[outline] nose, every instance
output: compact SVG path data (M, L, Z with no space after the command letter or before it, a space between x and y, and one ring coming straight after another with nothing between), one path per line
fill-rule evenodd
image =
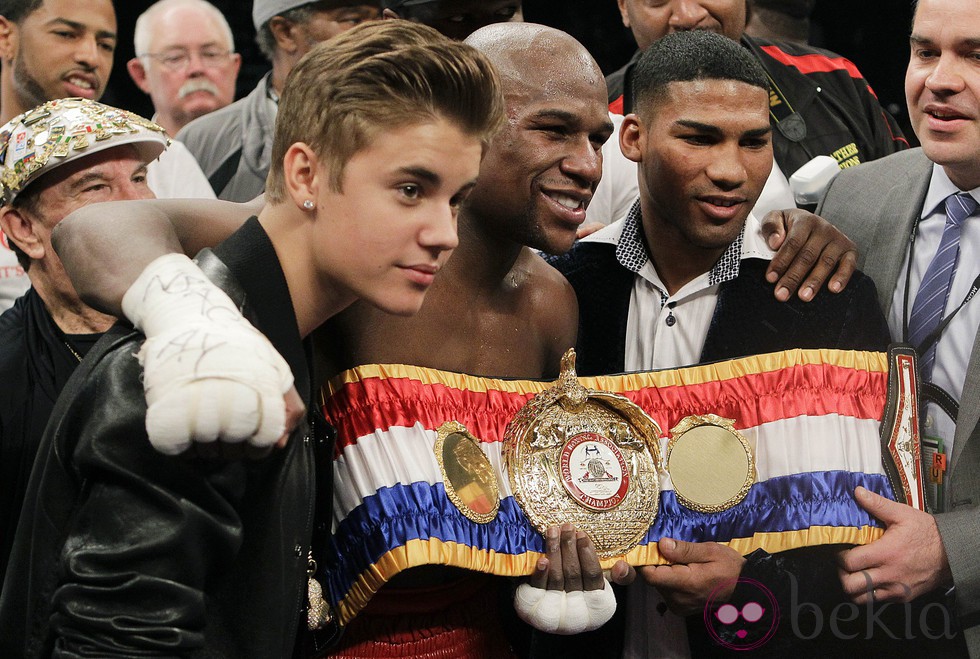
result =
M684 31L694 29L702 20L706 16L707 12L699 0L674 0L668 22L669 31Z
M717 187L725 191L737 189L745 183L747 176L747 170L742 158L742 151L737 143L727 144L718 145L714 151L706 169L707 176Z
M944 52L935 60L935 64L926 79L926 85L933 93L955 93L963 90L966 82L960 69L960 58L954 53Z
M572 143L573 150L561 161L561 170L564 174L573 178L578 182L591 189L599 182L602 174L602 158L601 147L597 149L588 136L583 136Z
M198 75L203 74L204 70L207 68L205 64L204 58L202 53L198 51L194 51L189 53L187 65L184 72L190 75Z
M99 44L94 34L84 36L78 40L74 55L77 63L87 69L95 69L99 61Z
M458 244L457 223L458 207L450 203L437 205L423 226L419 234L419 243L437 256L442 252L454 249Z

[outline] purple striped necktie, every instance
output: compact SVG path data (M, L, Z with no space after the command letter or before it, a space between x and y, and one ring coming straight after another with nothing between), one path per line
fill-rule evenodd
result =
M968 193L959 193L948 196L945 202L947 219L939 246L923 277L914 301L909 319L909 343L918 349L921 344L941 323L949 295L950 286L956 270L959 252L959 244L964 220L976 211L978 204ZM919 365L922 381L930 381L935 361L936 341L924 353L919 349Z

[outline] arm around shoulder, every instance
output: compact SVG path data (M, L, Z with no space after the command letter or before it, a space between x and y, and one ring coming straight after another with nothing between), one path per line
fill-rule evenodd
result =
M146 266L162 255L182 252L193 255L205 247L213 246L236 230L255 208L255 201L247 205L213 200L142 200L108 202L85 206L74 211L56 226L51 240L80 297L91 306L117 317L122 317L121 298Z

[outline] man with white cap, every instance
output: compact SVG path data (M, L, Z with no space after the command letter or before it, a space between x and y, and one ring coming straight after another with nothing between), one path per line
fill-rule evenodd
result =
M273 132L280 94L287 76L301 57L316 44L331 38L362 22L380 17L378 0L254 0L252 14L259 48L272 64L272 69L245 98L190 123L178 133L177 139L186 145L197 160L219 198L234 201L249 201L263 192L271 161Z
M116 14L110 0L0 0L0 57L3 65L0 74L0 125L44 102L67 97L80 97L97 101L104 92L112 67L117 38ZM213 197L206 179L193 158L182 145L168 150L166 158L154 162L148 173L149 186L157 197ZM30 282L11 250L7 237L0 233L0 311L7 309L27 288Z
M112 3L108 0L84 0L77 2L70 0L1 0L0 5L0 55L2 62L0 73L0 124L50 99L71 96L98 99L104 91L112 68L112 58L116 43L116 20ZM8 308L29 287L29 280L14 255L5 236L0 233L0 310Z
M147 183L146 166L163 152L169 142L162 128L136 115L86 99L74 98L50 101L14 118L0 130L0 224L33 286L0 319L0 425L0 569L0 582L4 575L25 488L37 448L57 396L82 357L115 320L85 305L79 298L49 240L54 226L73 209L99 201L153 198Z
M152 98L154 109L153 120L173 136L190 121L226 106L234 101L236 80L241 64L241 56L235 52L232 32L223 14L213 5L205 0L159 0L137 18L134 34L135 57L127 63L128 72L138 87Z

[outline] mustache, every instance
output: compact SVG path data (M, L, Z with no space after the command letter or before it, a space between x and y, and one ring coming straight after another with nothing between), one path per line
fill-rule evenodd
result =
M178 98L181 99L190 94L200 91L204 91L216 96L220 93L215 84L206 78L194 78L189 80L181 86L178 92Z

